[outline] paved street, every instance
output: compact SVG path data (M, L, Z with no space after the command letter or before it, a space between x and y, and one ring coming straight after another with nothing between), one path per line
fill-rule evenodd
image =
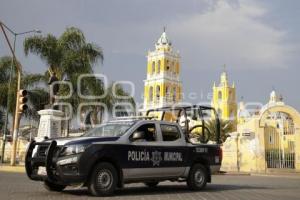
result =
M226 199L230 200L249 199L261 200L266 199L299 199L300 195L300 177L276 177L258 176L218 175L213 177L213 183L208 185L206 190L198 192L192 192L187 189L184 183L172 183L168 182L162 183L157 188L153 189L146 188L141 184L135 184L127 185L124 189L117 191L116 195L112 197L108 199L126 199L131 200L140 199L144 200L167 199L173 200L180 199L188 200L189 199L193 200L210 199L215 200ZM20 199L24 200L27 199L73 199L95 199L95 197L90 196L85 188L81 189L67 188L63 193L49 192L44 189L41 182L35 182L31 181L22 173L12 173L0 172L0 200L13 199L15 200Z

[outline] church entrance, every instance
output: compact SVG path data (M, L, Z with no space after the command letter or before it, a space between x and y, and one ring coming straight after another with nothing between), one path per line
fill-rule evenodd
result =
M287 114L284 115L280 113L276 113L276 118L270 118L270 124L265 126L264 130L265 138L265 156L267 168L291 169L295 169L295 133L293 123Z

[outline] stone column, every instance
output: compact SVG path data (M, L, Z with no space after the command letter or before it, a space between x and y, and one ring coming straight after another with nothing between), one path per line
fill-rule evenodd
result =
M50 138L54 138L61 137L62 129L61 124L61 120L62 122L64 114L62 111L49 109L44 109L46 110L42 110L38 111L38 113L41 117L40 116L40 120L37 137L35 139L36 141L40 141L44 139L45 137Z
M295 129L295 141L294 139L295 143L295 168L296 172L300 172L300 127L298 126L296 126Z

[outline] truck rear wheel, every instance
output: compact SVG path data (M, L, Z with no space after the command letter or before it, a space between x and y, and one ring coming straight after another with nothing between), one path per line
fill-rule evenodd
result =
M95 166L89 181L88 188L90 193L95 196L108 196L113 194L117 186L118 179L117 172L117 171L113 165L109 163L105 162L104 163L100 163Z
M157 181L148 181L150 182L145 182L144 184L149 187L151 188L155 187L160 183Z
M206 168L201 164L195 164L191 169L188 177L187 182L188 187L192 190L200 190L204 188L205 188L206 184L207 184L208 176Z
M54 191L59 192L65 189L65 187L67 186L63 185L56 184L47 180L45 182L44 180L44 185L45 189L47 189L49 191Z

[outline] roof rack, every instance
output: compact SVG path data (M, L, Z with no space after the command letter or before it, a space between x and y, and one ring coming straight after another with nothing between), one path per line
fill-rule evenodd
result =
M116 117L115 120L130 120L139 119L143 119L148 120L155 119L158 117L154 116L130 116L126 117Z
M205 116L205 112L203 111L211 110L214 114L216 118L217 123L216 124L217 138L217 143L220 143L220 123L219 119L218 114L214 108L210 106L204 106L197 104L193 104L195 105L184 105L168 106L159 108L151 109L147 110L146 115L146 116L150 116L150 113L161 112L161 116L159 120L163 120L166 113L169 112L178 111L177 116L176 122L178 123L179 122L179 118L183 115L185 119L184 121L185 125L184 124L185 132L188 134L190 130L188 117L187 112L187 111L192 110L197 113L201 119L202 125L202 130L204 133L205 126L205 122L204 118Z

